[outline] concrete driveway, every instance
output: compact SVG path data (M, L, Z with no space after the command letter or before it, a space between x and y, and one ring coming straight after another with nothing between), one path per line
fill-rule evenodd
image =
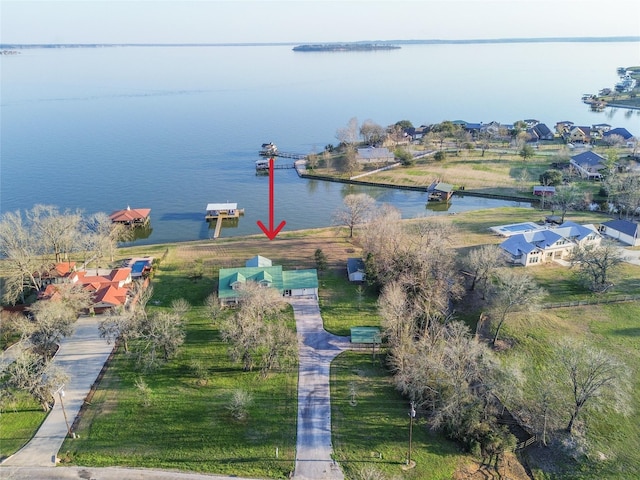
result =
M622 258L625 262L636 265L640 265L640 250L632 250L627 248L621 247L620 252Z
M63 340L53 362L61 367L68 373L70 380L64 387L64 396L62 400L67 418L70 426L76 417L86 397L113 348L104 339L100 338L98 327L99 321L97 317L83 316L76 321L74 333ZM55 405L31 441L16 453L3 461L2 466L54 467L56 463L56 456L67 434L67 428L59 396L55 395ZM0 474L2 478L6 471L2 468Z
M330 363L339 354L350 347L349 337L339 337L328 333L324 330L317 299L293 299L289 302L292 304L297 327L299 348L298 418L297 423L297 441L294 479L303 480L343 480L344 476L338 465L332 460L331 425L331 410L329 380Z

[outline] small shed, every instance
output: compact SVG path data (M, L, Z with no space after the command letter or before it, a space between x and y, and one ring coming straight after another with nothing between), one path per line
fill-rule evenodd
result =
M373 327L361 326L359 327L353 327L350 329L351 335L351 343L364 344L370 345L373 344L381 344L381 336L379 327Z
M364 281L366 277L365 268L365 264L362 258L347 258L347 270L349 281L354 282L360 282Z
M533 187L533 194L537 196L553 196L555 193L555 186L554 186L537 185Z

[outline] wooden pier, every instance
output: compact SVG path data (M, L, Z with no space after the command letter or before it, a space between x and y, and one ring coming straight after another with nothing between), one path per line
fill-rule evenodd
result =
M244 215L244 209L240 209L237 207L237 203L211 203L207 205L205 217L205 221L216 221L213 237L215 239L219 237L222 226L223 220L238 218L242 215Z
M269 160L261 160L263 159L255 161L256 171L259 172L268 172L269 168ZM274 161L273 166L274 169L291 169L295 168L295 164L293 163L281 164Z
M276 157L287 158L297 160L307 159L307 155L305 154L289 152L285 152L279 151L276 145L270 142L262 144L262 148L259 152L259 155L265 157Z

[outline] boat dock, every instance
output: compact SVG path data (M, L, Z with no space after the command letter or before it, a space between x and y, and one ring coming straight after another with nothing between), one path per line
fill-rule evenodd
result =
M269 168L269 159L260 159L255 162L256 170L258 172L264 172L264 171L268 172ZM281 163L276 163L274 160L273 169L291 169L295 168L295 163L290 163L283 164Z
M223 220L228 219L238 218L242 215L244 215L244 209L240 209L237 207L237 203L209 203L206 208L205 220L209 222L215 220L216 222L213 238L215 239L219 237L223 221Z
M259 152L259 156L270 157L275 157L288 158L298 160L306 159L307 155L305 154L289 152L285 152L279 151L276 145L271 142L262 144L262 148Z

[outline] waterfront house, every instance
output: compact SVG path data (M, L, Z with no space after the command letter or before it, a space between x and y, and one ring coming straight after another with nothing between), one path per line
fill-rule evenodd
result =
M39 299L54 299L59 298L58 285L61 281L80 286L85 290L91 292L93 304L92 308L96 312L119 306L126 305L129 297L129 288L132 282L131 268L77 270L71 269L69 262L62 262L56 266L55 270L63 273L59 281L48 285L38 296Z
M604 138L608 137L612 135L617 135L621 137L626 143L626 147L633 147L635 141L635 137L627 129L623 128L615 128L610 130L609 130L603 134Z
M573 222L566 222L555 228L542 228L513 235L501 243L500 247L506 252L511 263L525 266L532 266L552 261L565 260L577 245L599 244L602 238L593 225L580 225Z
M591 142L591 127L585 126L572 126L570 130L565 134L565 140L571 143L580 143L587 144Z
M252 281L266 288L274 288L285 297L310 297L317 298L318 292L318 281L316 269L305 269L286 271L280 265L273 265L270 259L260 256L256 256L246 262L245 267L227 268L222 268L219 272L218 295L221 306L237 304L240 299L240 291L243 284Z
M532 129L536 136L540 140L553 140L554 136L553 132L549 129L547 125L543 123L538 123L532 127Z
M555 130L557 134L564 138L564 137L573 126L575 122L567 121L560 121L555 124Z
M593 180L598 180L602 179L602 175L599 171L606 168L606 159L600 155L592 151L586 151L571 157L570 162L571 166L575 168L582 178Z
M367 147L363 148L357 148L356 160L360 163L364 164L369 163L391 163L395 161L394 154L385 147Z
M607 236L614 239L631 246L640 246L640 226L638 223L626 220L613 220L602 223L602 233Z
M361 282L365 280L366 276L366 270L364 261L360 258L347 258L347 270L349 281L354 282Z
M145 226L149 221L150 209L144 208L133 209L128 206L125 209L112 212L109 217L113 223L122 224L128 226Z

